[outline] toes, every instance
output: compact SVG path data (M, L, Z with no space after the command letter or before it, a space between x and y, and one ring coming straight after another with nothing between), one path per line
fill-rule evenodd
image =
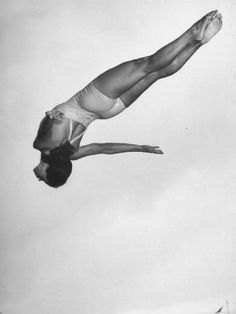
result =
M221 27L223 24L223 19L221 14L219 21L220 20Z
M209 24L210 26L210 24L213 25L217 26L217 24L221 26L222 26L222 15L219 13L218 13L212 17L207 24L207 28Z
M214 10L208 13L200 20L202 25L201 26L202 30L203 30L207 27L217 14L218 12L218 10Z
M216 17L220 26L222 26L222 22L223 24L222 19L222 15L220 14L219 13Z
M207 25L204 31L204 35L202 40L202 44L205 44L211 40L220 30L222 26L222 15L219 13L217 13L210 21Z
M217 14L218 19L222 22L222 14L218 13L220 14Z
M216 15L212 20L213 22L217 24L217 23L222 26L223 21L222 20L222 16L220 13Z
M218 13L212 17L211 21L215 20L215 19L219 20L223 18L222 17L221 13Z
M218 22L220 26L220 30L223 24L222 15L220 15L218 19Z
M218 13L218 10L214 10L212 11L206 15L206 23L209 24L215 17Z
M214 10L212 11L207 14L206 13L206 17L210 18L214 16L218 13L218 10Z

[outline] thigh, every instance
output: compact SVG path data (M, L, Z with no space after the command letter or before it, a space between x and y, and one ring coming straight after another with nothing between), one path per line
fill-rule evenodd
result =
M123 93L134 85L148 74L148 62L149 58L147 57L142 58L125 62L113 68L112 68L98 76L94 81L94 85L103 93L109 97L113 98L117 98Z
M130 106L140 95L144 92L155 82L160 78L160 74L157 70L156 72L151 73L141 80L136 84L122 94L121 93L120 98L123 102L126 107Z

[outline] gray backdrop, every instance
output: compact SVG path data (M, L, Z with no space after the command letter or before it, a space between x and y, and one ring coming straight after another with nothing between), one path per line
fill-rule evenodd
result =
M1 0L0 4L1 64L1 241L1 294L0 311L4 314L151 314L158 313L171 314L212 313L228 299L232 302L236 301L235 246L235 220L236 216L235 171L236 135L235 112L235 44L235 1L214 0L127 0L123 1L49 0ZM150 54L178 36L203 15L213 9L218 9L223 13L224 23L222 31L207 45L200 49L181 71L169 78L158 82L127 110L117 117L106 121L96 121L89 127L82 144L94 142L121 142L158 145L166 152L163 156L136 153L90 157L74 163L74 171L67 185L59 189L52 189L35 179L32 170L39 160L39 153L31 148L40 120L46 111L70 97L101 72L121 62Z

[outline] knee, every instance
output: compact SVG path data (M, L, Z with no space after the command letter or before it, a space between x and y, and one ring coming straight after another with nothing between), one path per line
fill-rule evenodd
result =
M179 64L178 60L176 59L174 59L169 66L170 69L169 69L173 74L178 71L180 67Z
M178 64L177 60L173 60L168 66L158 71L160 78L162 78L170 76L174 74L178 71L180 67L179 66L179 62Z
M149 55L151 56L148 56L144 58L142 58L143 68L144 72L149 75L149 74L157 72L159 69L159 67L157 67L157 62L154 60L153 55ZM175 63L171 64L171 68L172 66L173 68L178 64L173 64Z

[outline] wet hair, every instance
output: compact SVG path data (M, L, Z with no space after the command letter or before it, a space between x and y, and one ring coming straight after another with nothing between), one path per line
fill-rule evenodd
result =
M70 160L70 155L73 153L74 149L72 145L71 145L68 140L66 143L51 150L49 155L41 154L41 157L42 161L43 161L49 165L50 166L46 169L47 179L45 183L52 187L58 187L66 183L66 182L72 171L72 164Z

